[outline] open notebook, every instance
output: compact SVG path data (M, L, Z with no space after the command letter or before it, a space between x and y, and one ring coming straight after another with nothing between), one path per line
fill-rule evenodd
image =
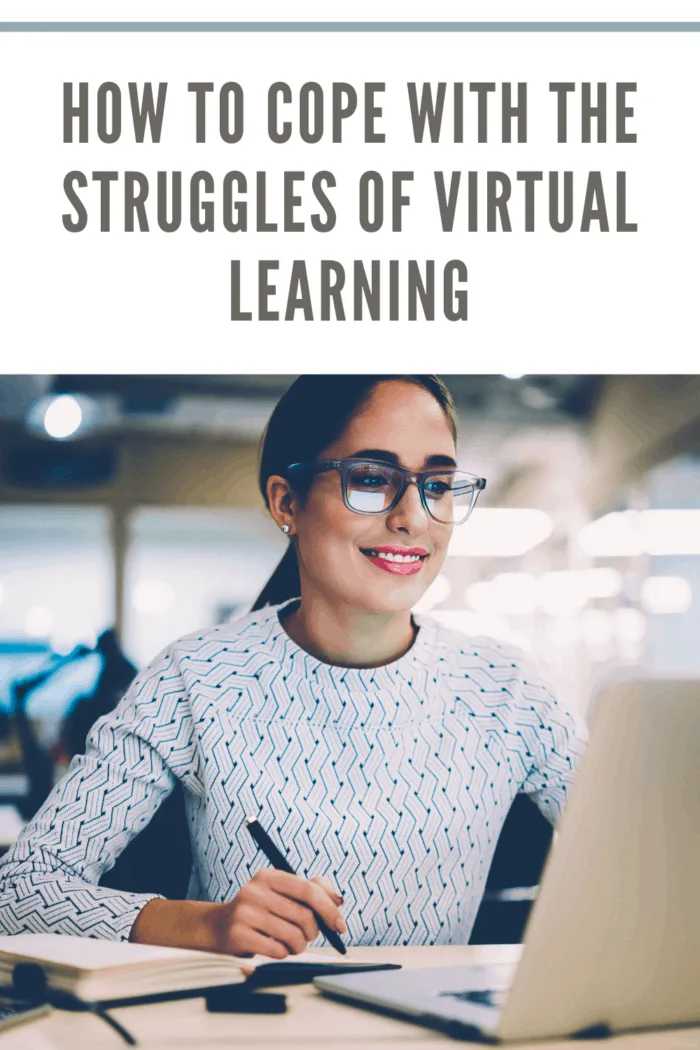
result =
M258 956L248 959L206 952L53 934L21 934L12 936L0 936L0 986L11 985L14 967L19 963L33 963L41 966L50 988L73 995L87 1002L111 1002L243 982L250 976L249 983L259 986L301 983L319 976L359 970L396 968L391 964L369 964L305 953L280 961Z

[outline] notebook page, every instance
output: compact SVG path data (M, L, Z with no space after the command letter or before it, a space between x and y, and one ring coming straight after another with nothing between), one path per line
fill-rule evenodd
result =
M195 960L201 957L202 953L158 946L110 941L93 938L54 934L0 935L0 967L12 966L18 958L35 960L45 966L65 967L83 971L92 971L136 965L165 963L188 956Z
M242 960L242 966L244 970L253 970L262 965L277 964L281 962L286 964L313 965L317 966L332 963L338 960L328 956L312 953L314 952L304 952L297 955L289 956L282 960L276 959L262 955L256 955L249 959ZM350 962L350 961L343 958L343 962Z

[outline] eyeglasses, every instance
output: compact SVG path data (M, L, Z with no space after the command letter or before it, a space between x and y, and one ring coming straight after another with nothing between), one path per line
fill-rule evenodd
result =
M452 468L440 468L415 473L403 467L376 460L352 458L337 459L324 459L291 464L287 469L287 474L291 480L295 475L316 474L334 470L339 471L344 502L349 510L362 514L386 514L398 505L409 484L415 483L418 488L422 505L430 517L442 524L463 524L475 506L479 492L486 487L486 479Z

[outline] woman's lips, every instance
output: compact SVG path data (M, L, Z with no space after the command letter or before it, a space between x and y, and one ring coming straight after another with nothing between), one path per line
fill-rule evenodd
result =
M415 575L420 571L428 555L423 548L383 548L364 550L362 552L370 562L384 571L398 575ZM404 558L408 557L412 560L392 560L397 556ZM382 557L381 553L389 556Z

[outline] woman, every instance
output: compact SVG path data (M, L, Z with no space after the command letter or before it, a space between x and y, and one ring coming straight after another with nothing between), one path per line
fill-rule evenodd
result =
M87 746L0 867L0 925L5 931L46 930L281 958L302 949L318 934L314 911L355 944L465 943L469 937L500 828L516 792L528 791L553 821L564 803L585 736L583 724L561 704L517 654L492 641L475 641L410 612L443 566L452 529L466 520L484 481L456 470L454 407L444 386L434 376L303 376L294 383L274 410L263 441L259 483L271 514L291 544L250 615L178 640L138 676L117 709L97 724ZM193 867L188 902L121 893L95 885L129 840L150 818L178 779L183 784L192 839ZM270 871L242 826L254 813L288 849L297 876Z

